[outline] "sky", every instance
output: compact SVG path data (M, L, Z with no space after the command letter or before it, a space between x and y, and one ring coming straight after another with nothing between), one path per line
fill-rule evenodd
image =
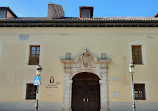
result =
M66 18L67 17L79 17L79 6L93 6L94 8L94 17L152 17L156 15L157 12L158 14L158 0L0 0L0 7L4 7L9 6L14 13L19 17L45 17L47 16L48 4L50 2L58 4L63 6Z

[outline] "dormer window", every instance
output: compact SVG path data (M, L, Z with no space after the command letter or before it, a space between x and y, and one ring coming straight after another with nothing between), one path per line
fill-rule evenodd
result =
M80 18L92 18L93 16L93 7L80 7Z
M8 7L0 7L0 19L3 18L8 19L12 19L17 18L17 17L12 10Z
M81 18L90 18L90 10L82 10L82 14Z
M0 18L6 18L6 10L0 10Z

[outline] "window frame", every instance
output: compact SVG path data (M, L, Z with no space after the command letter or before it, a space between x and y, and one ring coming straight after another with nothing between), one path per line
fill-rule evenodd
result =
M142 45L131 45L131 50L132 52L131 51L132 55L132 63L136 65L138 64L139 65L143 64L143 59L142 55L143 57L142 52ZM133 51L133 47L140 47L139 57L140 55L140 61L139 61L138 57L139 59L138 55L139 54L135 51ZM134 57L135 55L135 59L134 61ZM133 53L134 52L134 55Z
M0 17L1 18L6 18L7 16L7 11L5 10L0 10L1 13L1 11L6 13L3 14L2 12L2 14L0 13L1 16L5 16L4 17Z
M132 57L132 47L130 46L135 45L141 45L142 47L142 64L136 64L134 65L141 66L145 66L147 64L146 51L146 44L142 41L131 41L127 44L129 44L129 63L132 63L133 62Z
M90 18L90 9L82 9L81 14L81 18ZM89 16L87 13L87 11L89 11ZM84 14L86 11L86 15ZM86 16L88 15L89 17Z
M39 45L30 45L29 48L30 48L29 51L29 61L28 65L39 65L40 61L40 56L41 46ZM40 48L39 53L38 63L31 63L32 50L32 47L39 47ZM36 48L35 51L36 52ZM36 53L34 54L36 55ZM35 57L35 59L36 59L36 58Z
M28 83L26 84L26 96L25 96L25 100L36 100L36 91L37 91L37 86L32 83ZM31 88L32 92L31 93L35 93L35 97L34 96L32 96L33 98L29 97L28 95L29 95L28 93L30 93L28 90L30 89L28 88L30 85L33 85L31 86L32 87L32 89ZM34 90L36 86L36 91L34 92ZM33 95L33 94L32 95Z
M138 98L136 98L136 96L135 97L135 100L146 100L147 99L146 94L146 87L145 83L134 83L134 95L137 95L136 94L135 91L135 85L142 85L143 87L143 92L142 90L143 93L142 92L143 97L141 97L143 98L139 97L139 93L141 90L139 90L139 87L141 86L137 86L138 88Z

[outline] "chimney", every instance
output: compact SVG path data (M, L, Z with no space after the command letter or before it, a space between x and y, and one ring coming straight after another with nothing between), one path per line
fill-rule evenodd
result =
M61 5L55 4L53 3L52 5L51 1L48 5L48 17L47 15L48 19L56 19L64 17L64 13L63 8Z

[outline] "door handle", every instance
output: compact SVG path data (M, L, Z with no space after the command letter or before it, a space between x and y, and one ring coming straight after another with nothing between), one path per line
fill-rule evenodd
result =
M87 102L89 102L89 99L87 97Z
M83 98L83 102L87 101L85 100L87 99Z

